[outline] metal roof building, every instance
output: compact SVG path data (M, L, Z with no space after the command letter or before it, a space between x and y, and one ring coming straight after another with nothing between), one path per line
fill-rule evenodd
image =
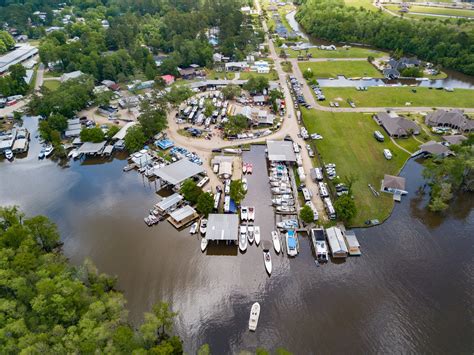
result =
M346 258L348 254L348 251L341 229L336 227L332 227L327 229L326 228L326 232L328 240L332 255L335 258Z
M38 53L38 49L27 44L20 44L22 45L17 45L15 49L11 51L4 55L0 56L0 74L7 72L10 66L23 62L29 59Z
M129 128L130 128L137 124L137 122L128 122L114 135L112 139L115 140L123 140Z
M238 241L239 216L236 214L210 214L208 218L207 228L206 233L206 239L216 241Z
M105 146L106 142L102 142L98 143L87 142L82 145L78 150L79 155L80 154L97 154L102 152Z
M176 206L183 200L183 196L177 193L174 193L174 194L165 198L156 204L157 209L161 212L167 212L172 208Z
M271 161L292 162L296 162L296 157L294 151L292 142L288 141L274 141L268 140L267 143L268 159Z
M198 217L198 215L196 211L191 206L187 205L183 207L170 213L168 220L171 224L177 228L180 228L184 226L192 221Z
M185 159L180 160L171 164L155 170L154 172L155 176L168 183L172 185L177 185L189 178L195 176L204 172L204 169L200 166Z

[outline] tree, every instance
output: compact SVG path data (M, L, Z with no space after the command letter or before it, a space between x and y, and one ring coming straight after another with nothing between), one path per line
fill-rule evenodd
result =
M131 153L138 151L142 149L147 139L146 138L140 125L136 125L129 128L124 138L124 141L126 149Z
M193 95L192 91L189 87L185 86L173 86L170 91L166 94L166 98L169 103L174 107L178 107L182 102L186 100Z
M111 140L115 134L116 134L120 131L120 127L115 125L113 125L109 127L106 134L106 138L109 140Z
M244 89L252 93L260 93L262 92L269 87L269 82L268 78L261 76L250 76L248 80L244 85Z
M230 116L227 121L227 122L224 123L224 131L227 136L234 136L241 133L249 127L249 121L247 117L239 114L240 115Z
M244 198L246 194L246 191L241 180L232 180L230 183L230 192L229 194L231 199L233 199L236 204L240 204L240 203Z
M182 185L180 190L183 195L184 198L192 204L193 204L197 203L200 196L203 193L201 188L198 187L196 183L193 180L189 179L184 181Z
M50 116L47 121L51 129L56 130L60 132L62 132L66 130L68 126L67 119L63 115L56 113Z
M314 222L314 214L312 210L309 205L305 205L301 208L300 213L300 217L303 222L307 224Z
M147 139L152 137L163 130L167 127L167 120L166 111L160 107L157 107L151 104L148 100L144 100L141 105L141 113L138 119L142 128L143 133Z
M212 102L206 102L204 110L204 114L206 117L210 117L215 109L214 104L213 106Z
M24 225L28 228L31 233L33 238L38 242L44 252L51 252L54 248L58 246L60 238L59 233L55 224L50 221L47 217L43 216L36 216L25 220Z
M236 97L241 95L241 88L237 85L231 84L226 86L221 90L226 100L230 100Z
M211 193L206 192L201 194L200 194L197 200L197 203L196 210L207 217L209 213L213 212L214 204L214 199Z
M338 218L345 222L349 223L357 214L357 208L353 199L349 194L345 194L338 197L334 204L335 211Z
M274 112L276 112L278 111L278 107L277 100L279 99L283 99L284 97L283 93L281 91L274 89L269 92L269 99L270 105L271 105Z
M310 80L314 75L313 71L309 68L308 68L303 72L303 76L306 80Z
M111 91L104 91L95 95L94 104L98 106L107 106L109 105L111 100L114 95L115 94Z
M105 135L101 128L97 127L93 127L91 128L83 128L80 133L80 137L82 142L86 142L99 143L105 140Z
M197 355L211 355L210 347L208 343L204 344L198 349Z

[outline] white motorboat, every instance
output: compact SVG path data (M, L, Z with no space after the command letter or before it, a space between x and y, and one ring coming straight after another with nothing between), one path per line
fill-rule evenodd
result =
M249 243L252 244L254 240L254 226L250 225L247 228L247 234Z
M279 234L277 231L272 231L272 240L274 248L276 253L279 254L281 250L281 246Z
M5 154L5 158L9 160L12 160L14 156L12 150L8 149L7 149L4 154Z
M243 174L246 174L247 172L247 164L245 163L243 163L242 170Z
M276 207L276 211L282 213L290 213L295 212L295 208L293 206L285 205L281 205Z
M38 155L38 159L44 159L45 155L45 150L43 147Z
M52 153L54 151L54 147L51 145L49 145L45 147L44 151L44 155L45 157L49 157Z
M197 231L198 227L198 223L196 222L192 224L190 228L190 234L195 234Z
M206 218L202 218L200 222L200 227L199 229L201 234L205 234L207 229L207 220Z
M241 210L241 220L244 221L248 220L248 211L247 207L243 207L242 205Z
M259 226L255 226L254 229L254 236L255 242L257 246L260 244L260 238L261 240L260 233L260 228Z
M279 198L275 198L273 199L272 200L272 204L276 206L294 206L294 200L292 199L285 199Z
M297 228L298 226L298 221L295 219L287 219L277 223L277 226L278 228L287 229Z
M247 242L247 227L242 225L241 224L240 229L239 244L239 248L242 252L246 250L247 248L248 243Z
M255 219L255 207L251 206L252 207L248 207L248 220L250 221L254 221Z
M296 256L298 253L297 242L298 244L296 233L294 230L288 230L286 234L286 238L287 252L288 256Z
M253 304L250 312L249 325L249 330L251 331L255 331L257 327L259 318L260 310L260 304L257 302Z
M201 241L201 250L203 253L206 249L208 244L208 240L206 238L202 238Z
M247 180L246 178L242 178L242 186L245 192L246 190L247 192L248 186Z
M265 268L269 275L271 275L272 269L272 264L270 252L271 247L271 243L269 241L265 240L264 242L263 240L263 253Z
M248 163L247 166L247 172L248 174L252 174L253 170L253 165L250 163Z
M290 194L292 192L291 188L281 187L274 187L271 189L272 193L272 194L277 195Z
M68 154L68 158L73 159L77 159L79 155L79 153L78 149L75 149L71 150Z

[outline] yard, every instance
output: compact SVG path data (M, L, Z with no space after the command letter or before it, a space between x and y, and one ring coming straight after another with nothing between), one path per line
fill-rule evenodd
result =
M251 77L264 77L271 81L276 80L278 80L278 75L276 71L275 70L271 70L270 73L266 74L260 74L256 72L242 72L241 71L239 80L247 80Z
M376 218L381 221L388 217L393 207L393 199L391 194L381 193L379 197L375 197L369 189L368 184L379 190L384 174L397 175L409 155L394 145L383 132L386 137L385 142L381 143L374 139L373 132L380 129L370 115L358 113L336 113L302 109L304 123L310 133L320 133L325 139L316 141L315 145L324 163L335 163L338 175L342 178L351 175L356 176L357 180L352 187L358 212L353 222L353 226L362 226L366 220ZM386 160L383 155L383 148L391 149L393 156L392 160Z
M231 72L219 71L211 70L207 70L206 72L206 76L209 80L222 79L226 79L230 80L234 79L235 75L235 73Z
M326 96L326 101L319 102L323 105L329 106L329 102L339 102L341 107L350 107L346 99L350 99L359 107L407 107L411 106L418 107L466 107L464 108L474 107L474 90L466 89L455 89L453 93L442 90L430 89L426 87L369 87L367 91L358 91L353 87L323 88L324 95ZM413 92L414 88L417 92ZM405 104L410 103L410 105Z
M326 61L322 62L302 62L298 63L300 69L302 73L310 67L316 78L335 78L339 75L343 75L347 78L358 77L366 77L379 78L383 77L382 73L377 70L372 64L367 61Z
M352 47L345 49L338 46L336 50L324 50L316 48L311 48L307 51L315 58L367 58L368 56L372 56L375 58L379 58L384 56L388 56L388 54L374 49L356 47ZM289 57L295 58L299 55L306 55L306 51L295 51L291 49L287 49L286 52Z
M344 1L347 6L352 6L357 8L362 7L368 10L373 11L377 11L377 8L374 6L372 1L370 0L346 0Z
M421 6L416 5L409 8L409 13L416 13L431 14L449 16L457 16L470 17L474 17L474 10L462 9L443 8L439 7L435 7ZM400 7L396 5L386 5L385 7L390 10L397 13Z
M396 143L412 153L414 153L418 150L420 145L422 144L413 137L408 137L410 138L403 138L395 139Z
M61 83L59 80L44 80L43 82L43 86L51 90L52 91L54 91L58 89Z

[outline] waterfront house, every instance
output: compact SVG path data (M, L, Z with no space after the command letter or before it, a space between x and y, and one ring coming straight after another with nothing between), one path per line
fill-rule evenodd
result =
M428 155L445 157L454 154L446 145L439 142L434 141L430 141L420 145L418 153L421 154Z
M169 213L174 210L181 204L183 200L183 196L177 193L175 193L172 195L164 198L159 202L156 204L156 208L160 214L164 215Z
M227 243L237 243L239 232L239 214L209 214L208 219L206 234L205 238L209 241L216 241L218 242L223 241Z
M394 195L394 200L399 201L401 200L401 195L403 195L409 193L405 190L406 180L404 177L402 177L390 175L385 174L383 181L382 179L381 191L383 192L390 193Z
M462 132L467 133L474 131L474 120L467 118L461 110L452 110L448 111L440 109L430 113L425 117L425 122L427 126L434 127L448 127Z
M343 237L341 229L337 227L331 227L326 230L326 234L328 239L329 245L333 258L346 258L348 254L348 250Z
M416 123L401 116L395 115L390 115L384 112L380 112L373 116L376 123L383 127L388 134L392 137L397 138L405 138L412 134L417 135L420 133L420 128Z

